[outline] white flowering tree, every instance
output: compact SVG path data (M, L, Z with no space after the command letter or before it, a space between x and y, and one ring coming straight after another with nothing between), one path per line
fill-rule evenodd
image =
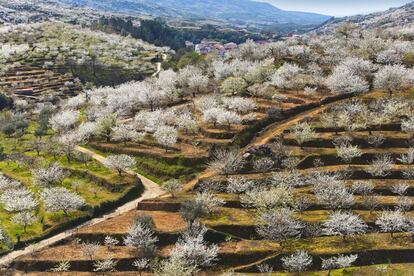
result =
M84 242L80 244L80 248L83 255L87 257L92 261L93 259L100 247L100 244L97 242Z
M299 67L298 65L289 63L286 63L278 69L271 77L271 84L272 84L279 88L284 89L292 89L297 88L298 83L301 79L301 75L304 71L303 68Z
M295 125L291 131L291 133L298 144L302 147L304 143L310 141L314 139L318 136L317 134L307 122L303 122L296 125Z
M183 186L182 184L179 180L175 179L171 179L171 180L164 182L162 186L163 190L170 193L171 194L174 199L179 191L180 192Z
M184 202L180 208L180 212L183 218L191 225L198 219L205 216L208 216L218 211L219 208L224 205L224 201L216 197L210 192L205 191L200 193L197 193L193 199Z
M358 256L357 254L353 254L349 255L340 255L325 259L322 259L322 263L321 268L324 270L328 270L328 275L330 275L331 270L336 269L349 267L357 260Z
M226 189L227 193L240 194L244 193L251 190L255 188L256 184L254 181L245 179L246 178L240 177L230 177L227 179L228 185L227 183Z
M365 171L373 176L380 177L384 177L390 174L393 167L394 163L390 155L385 154L383 155L377 156L371 163Z
M239 115L235 112L225 110L218 114L217 121L220 125L224 125L228 127L226 128L229 130L231 130L231 126L235 124L239 124L241 123L241 119Z
M345 163L351 163L353 159L360 157L364 154L363 153L359 148L358 146L355 146L349 143L342 143L339 145L335 146L337 152L337 156L342 159Z
M283 267L289 271L290 271L299 273L305 271L307 268L311 266L312 262L312 257L305 251L298 251L290 255L282 258Z
M124 239L124 243L125 245L134 249L141 253L145 256L151 256L154 252L156 248L156 243L158 239L155 235L155 233L149 224L144 222L142 219L139 219L133 223L130 227L127 235Z
M413 82L412 78L410 78L411 72L402 65L388 65L383 67L375 74L374 85L376 88L381 89L388 91L390 95L399 90L406 88Z
M397 183L393 185L392 185L390 189L392 192L400 196L404 196L407 192L410 187L407 183Z
M188 113L184 113L180 115L179 114L177 125L179 130L183 131L187 134L191 133L194 134L196 133L198 129L198 125L196 120Z
M326 84L331 91L342 94L355 93L361 93L369 91L369 86L368 82L361 77L355 74L347 67L340 65L334 69L332 74L326 79Z
M122 173L130 169L135 166L136 162L134 158L128 155L122 154L118 155L113 155L109 156L104 160L103 164L108 168L113 169L117 171L119 176L122 176Z
M240 196L240 200L243 205L247 207L252 207L256 208L260 210L271 210L282 207L286 207L292 203L292 194L291 189L281 186L279 187L273 187L269 189L260 188L256 188L250 191L246 191L246 193ZM286 209L284 213L287 213Z
M186 261L181 259L182 258L169 258L166 260L161 261L159 265L155 268L154 274L157 276L175 276L179 275L184 276L189 276L193 275L198 271L196 267L188 265Z
M102 137L108 142L110 141L112 132L112 128L116 125L116 117L112 114L101 117L97 121L97 134Z
M149 259L145 258L142 258L135 260L132 265L134 266L139 273L140 276L142 275L142 271L144 271L149 268L150 264L150 263Z
M141 141L144 137L146 133L141 133L136 131L133 126L125 124L121 124L121 125L111 128L112 133L111 134L111 138L114 142L115 141L124 143L125 146L127 142L132 141L137 142Z
M173 127L164 125L165 126L161 126L154 132L154 137L158 143L162 145L165 149L165 152L168 152L168 148L176 144L178 138L177 134L177 130Z
M50 120L50 124L53 130L59 133L63 133L68 131L73 128L74 128L78 121L80 115L79 111L71 110L65 110L60 112L59 112L52 116Z
M9 189L3 192L3 193L0 197L0 201L3 205L4 209L9 212L28 212L33 210L37 208L39 203L35 197L34 193L28 189L24 187Z
M70 271L71 265L69 261L62 261L55 265L51 270L53 272L61 273Z
M0 191L3 191L9 189L13 189L18 188L22 186L22 183L18 181L12 179L4 176L5 175L0 174Z
M106 245L110 251L111 250L114 249L115 246L119 244L119 240L110 236L106 236L104 240L105 247Z
M207 231L206 227L202 225L192 225L192 229L190 229L182 235L182 236L176 243L174 248L171 253L172 259L181 259L185 261L189 266L201 267L205 267L213 265L213 263L217 258L219 247L215 245L208 245L204 240L204 236Z
M380 228L381 232L389 232L391 236L391 238L393 238L393 234L397 232L404 231L408 225L408 223L407 219L403 214L401 211L385 211L376 219L375 224Z
M230 150L220 149L213 152L212 157L208 164L209 169L210 169L218 173L227 175L228 174L237 172L244 166L244 162L243 159L238 156L238 154L237 150Z
M50 212L54 212L63 211L65 215L68 215L68 212L76 210L85 205L85 201L82 197L77 194L70 191L65 188L61 187L56 187L54 188L48 188L44 189L41 193L41 197L44 203L46 210Z
M226 97L222 99L222 101L225 107L230 110L236 111L237 113L244 114L251 112L256 109L256 103L251 99L239 97Z
M214 107L212 108L210 108L203 111L203 121L208 124L213 124L213 127L216 127L218 122L219 122L220 114L222 114L227 111L226 110L222 108Z
M235 77L230 77L223 81L223 82L220 87L222 92L226 95L238 95L244 92L247 87L247 83L243 78Z
M28 211L22 211L12 216L11 221L16 224L23 226L24 232L27 233L27 227L35 223L37 219L35 215L32 212Z
M354 198L352 194L342 181L338 180L333 180L330 182L324 182L316 183L313 189L316 197L319 203L330 208L335 210L343 208L348 208L354 204Z
M342 237L344 241L346 241L346 237L352 235L365 233L368 227L364 221L357 215L351 213L349 212L337 211L330 214L329 219L323 223L323 233L326 235L338 235Z
M56 185L62 182L63 180L67 175L63 168L56 163L53 163L53 164L47 167L42 168L38 168L31 171L32 175L33 175L33 179L36 184L42 187L51 187Z
M97 260L93 263L93 267L94 267L93 271L98 272L110 272L115 271L115 268L118 262L111 258L103 260Z
M202 74L203 73L194 72L188 79L188 86L192 91L192 95L194 99L199 93L200 91L201 90L207 87L209 81L208 77Z
M260 215L259 219L261 223L256 230L258 234L262 237L266 239L273 240L281 242L291 238L296 238L300 237L303 227L304 227L302 223L293 217L293 211L289 209L285 208L278 208L280 209L271 210L264 212Z

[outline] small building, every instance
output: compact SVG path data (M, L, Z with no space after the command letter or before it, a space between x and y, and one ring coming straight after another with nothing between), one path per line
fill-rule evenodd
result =
M200 44L195 45L195 50L196 52L201 54L205 54L209 53L213 51L217 51L219 55L225 55L226 52L236 49L238 47L236 43L231 42L224 45L221 43L216 41L202 40Z
M186 48L190 48L194 49L195 46L193 42L189 41L185 41L185 46Z

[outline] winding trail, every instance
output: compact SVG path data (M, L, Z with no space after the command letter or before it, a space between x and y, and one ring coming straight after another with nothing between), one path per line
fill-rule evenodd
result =
M82 224L68 230L66 230L49 238L40 241L34 244L27 246L20 250L13 251L5 255L0 258L0 266L6 265L12 262L15 258L41 250L62 240L73 236L81 228L97 224L120 215L136 209L138 205L138 203L146 199L150 199L158 197L166 193L159 187L159 185L146 177L131 170L127 170L126 173L137 176L141 181L145 189L143 193L140 197L121 206L110 213L90 220ZM105 157L83 147L77 146L75 149L90 156L97 161L101 163L105 160ZM162 62L158 62L156 72L151 76L153 77L157 76L162 70ZM162 61L167 60L167 55L162 52Z
M138 174L134 171L128 170L127 173L137 175L141 180L145 188L145 190L141 197L125 204L108 214L88 221L72 229L67 230L52 237L41 241L33 245L28 246L21 250L14 251L0 258L0 266L10 263L17 257L28 254L40 250L66 238L73 236L77 230L83 227L94 225L137 208L138 203L146 199L153 199L159 197L164 197L168 196L159 186L159 185L142 175ZM322 105L300 113L283 121L276 122L268 126L245 147L240 151L243 151L252 147L263 145L268 143L275 137L293 125L308 117L316 115L324 111L332 106L348 99L340 99L332 102L328 104ZM185 184L182 191L184 193L192 190L197 183L202 179L211 177L216 175L218 173L207 169L201 173L194 179ZM87 154L99 162L103 162L105 157L83 147L77 146L76 149L80 152ZM158 69L154 76L156 76L161 71L161 63L157 64ZM165 59L167 55L163 54L163 59Z
M136 175L141 181L145 188L145 190L141 197L122 206L116 209L124 213L125 210L128 211L132 210L137 207L137 203L145 199L149 199L157 197L165 193L158 184L144 176L135 172L131 170L128 170L125 172L131 175ZM76 146L76 150L90 156L98 162L103 163L105 159L105 157L90 150L80 146Z
M155 65L157 65L157 69L155 73L151 76L154 77L156 76L161 72L162 68L162 62L159 62ZM162 61L165 61L167 59L167 55L164 53L162 53Z
M270 142L274 138L280 134L294 125L302 121L307 117L311 117L319 114L323 112L332 106L337 104L341 101L346 101L344 100L339 100L328 104L319 106L291 117L285 120L277 122L271 124L258 136L253 139L245 148L246 149L253 147L264 145Z
M41 250L62 240L73 236L81 228L94 225L123 214L136 209L139 203L140 202L146 199L150 199L158 197L166 193L159 187L158 184L145 177L129 169L126 173L137 176L142 182L145 188L145 190L140 197L121 206L110 213L90 220L80 225L68 230L62 232L49 238L40 241L32 245L30 245L20 250L15 250L0 258L0 266L6 265L12 262L15 258ZM83 147L77 146L76 150L90 156L97 161L101 163L105 160L105 157Z
M345 101L349 100L349 97L348 98L335 100L329 103L315 107L288 118L284 120L275 122L269 125L261 132L255 137L254 137L250 143L240 150L240 152L244 152L250 148L264 145L270 142L274 138L279 135L292 126L302 121L307 117L311 117L319 114L323 112L333 106ZM185 184L182 191L183 193L191 191L197 184L200 180L216 176L218 175L218 173L208 169L199 174L196 178L192 180Z

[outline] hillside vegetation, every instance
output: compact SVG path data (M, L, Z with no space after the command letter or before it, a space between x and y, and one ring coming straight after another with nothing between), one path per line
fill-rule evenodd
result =
M135 187L133 180L137 172L157 182L166 194L139 202L135 209L81 228L59 242L13 259L6 269L13 274L44 275L88 275L99 273L110 275L154 274L159 275L212 275L292 273L308 275L366 275L381 272L393 275L407 275L414 262L412 236L414 232L413 211L414 55L413 31L409 28L366 29L345 23L328 35L312 35L264 44L249 40L222 56L214 52L199 56L186 66L156 72L147 78L98 86L84 86L75 94L53 102L15 99L13 108L3 111L0 124L4 143L0 197L1 240L4 252L11 251L20 238L29 239L47 234L49 229L86 215L99 215L93 208L112 200L111 207L118 206L128 188ZM140 41L61 24L45 24L10 27L5 42L9 50L5 60L22 56L35 63L46 57L51 67L62 64L78 73L82 84L84 73L74 65L91 66L103 64L125 68L142 68L141 59L135 59L157 48L147 48ZM27 42L27 33L34 34L44 33ZM57 208L63 196L69 206ZM62 175L57 181L49 181L55 175ZM50 171L62 172L44 177ZM135 199L140 195L137 190L131 197ZM78 151L93 153L85 156ZM87 67L90 74L94 67Z

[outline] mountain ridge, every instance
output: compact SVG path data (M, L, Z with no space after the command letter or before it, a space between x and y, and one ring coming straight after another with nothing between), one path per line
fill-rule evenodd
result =
M185 19L213 19L238 23L236 22L254 23L263 25L280 24L287 24L287 23L304 25L311 24L321 24L332 17L313 13L286 11L278 8L268 3L259 2L248 0L207 0L199 2L188 0L179 0L175 1L169 0L161 0L156 3L150 0L123 0L119 1L101 0L60 0L65 3L109 11L150 14L156 16L181 17Z

